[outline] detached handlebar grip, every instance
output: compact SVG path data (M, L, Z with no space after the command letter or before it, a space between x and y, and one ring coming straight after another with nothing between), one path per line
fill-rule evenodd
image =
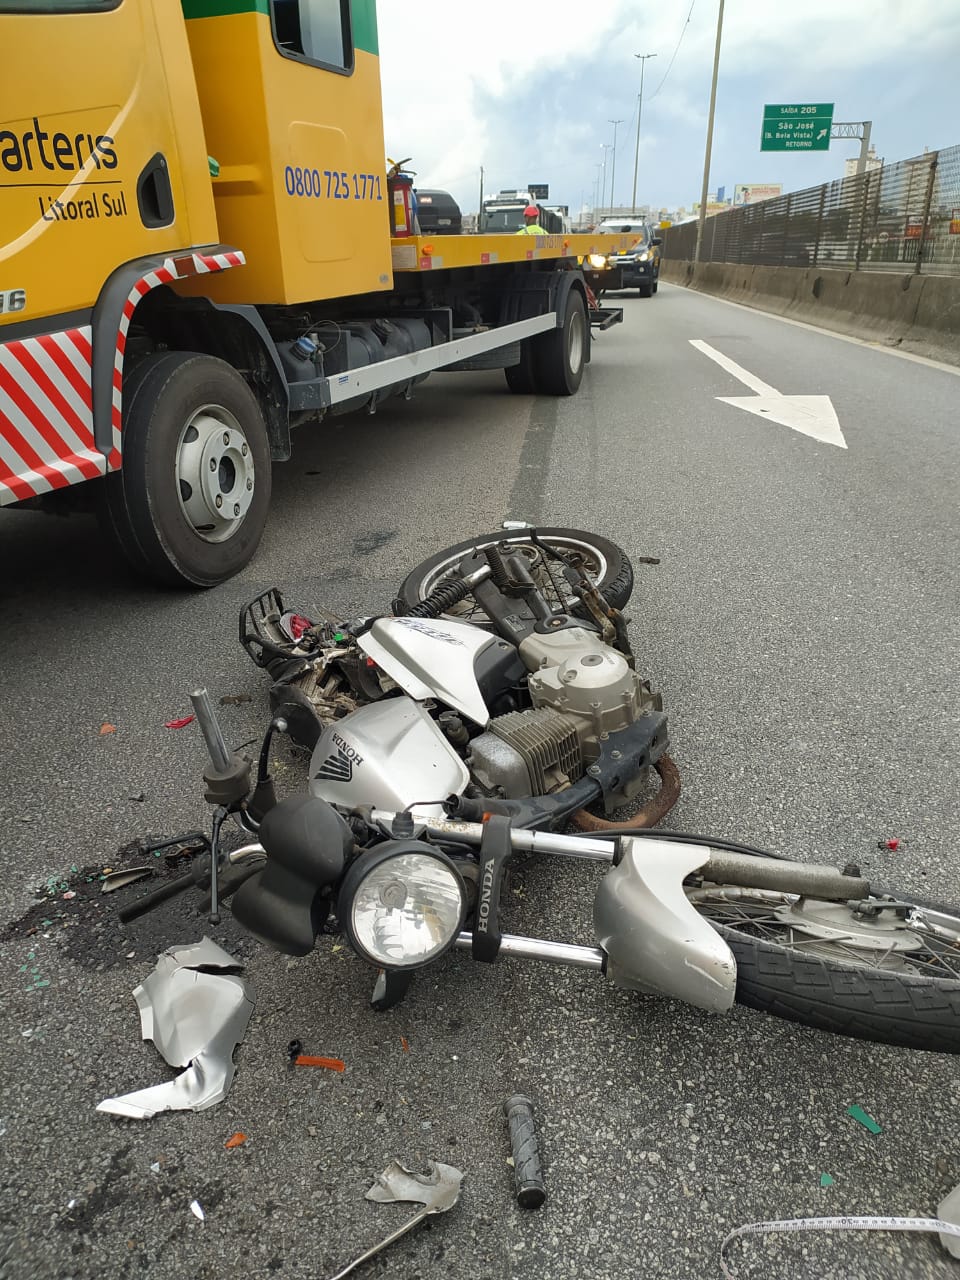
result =
M546 1189L542 1171L538 1139L533 1116L533 1105L530 1099L522 1095L514 1095L504 1100L503 1111L508 1123L515 1171L516 1200L522 1208L535 1209L541 1207L546 1198Z

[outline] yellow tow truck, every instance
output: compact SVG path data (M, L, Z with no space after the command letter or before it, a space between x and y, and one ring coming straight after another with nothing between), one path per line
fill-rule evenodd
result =
M385 173L376 0L0 0L0 46L4 51L0 118L0 504L59 509L97 504L124 554L142 574L174 585L212 586L242 569L256 550L268 516L272 463L290 457L292 427L410 393L432 370L503 369L513 392L570 395L577 391L590 354L591 326L616 324L622 313L592 306L577 259L621 247L622 237L592 235L423 237L403 234L403 192Z

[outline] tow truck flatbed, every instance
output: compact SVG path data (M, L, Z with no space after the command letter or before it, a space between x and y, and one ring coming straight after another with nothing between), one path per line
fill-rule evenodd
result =
M526 261L555 260L565 258L585 258L591 255L608 256L616 251L629 249L635 238L628 235L602 235L591 233L531 236L511 234L444 235L391 238L392 269L395 273L420 272L497 264L517 264Z

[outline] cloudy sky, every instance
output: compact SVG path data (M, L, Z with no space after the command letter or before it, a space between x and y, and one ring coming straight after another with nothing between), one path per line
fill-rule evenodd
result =
M645 63L637 201L671 209L699 200L718 0L527 0L450 0L412 10L396 0L381 0L378 6L387 154L395 158L412 156L419 186L451 190L466 212L477 209L480 165L484 166L484 193L538 181L550 183L550 202L592 206L604 143L612 143L618 118L616 160L607 151L606 202L615 177L615 203L630 204L633 181L640 65L633 54L657 54ZM960 142L957 81L960 76L960 0L726 0L710 189L781 181L789 192L842 175L844 158L858 155L859 142L837 141L824 153L759 152L763 103L834 102L836 121L872 120L876 152L890 162Z

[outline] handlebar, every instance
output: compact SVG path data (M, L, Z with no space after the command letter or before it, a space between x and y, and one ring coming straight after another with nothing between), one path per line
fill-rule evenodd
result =
M206 743L212 764L217 771L225 772L230 768L231 758L206 688L201 688L190 694L191 702Z
M123 924L138 919L166 902L193 887L201 890L209 890L211 882L210 869L198 862L190 872L169 882L125 907L119 913L119 919ZM266 856L262 846L258 844L249 844L232 851L226 858L230 868L219 878L218 897L222 899L230 896L249 878L260 869L260 859ZM241 865L249 859L255 859L251 865Z

